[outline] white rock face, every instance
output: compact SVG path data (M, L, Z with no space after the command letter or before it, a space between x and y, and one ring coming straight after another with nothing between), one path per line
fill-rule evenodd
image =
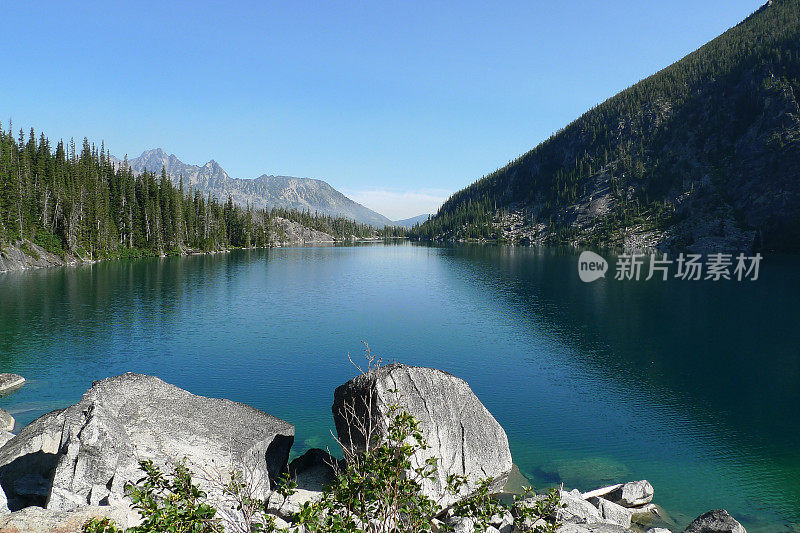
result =
M389 365L357 377L336 389L334 397L333 414L338 436L345 447L364 449L365 437L353 419L370 422L379 434L384 434L389 423L389 406L396 403L419 421L422 432L430 448L419 452L413 458L414 466L422 465L430 457L440 458L437 479L422 483L424 493L445 507L472 492L482 478L494 477L492 490L501 491L513 466L505 431L475 395L466 382L440 370L402 365ZM449 474L466 475L469 481L457 497L446 492L446 479ZM351 417L345 416L348 406L356 410Z
M270 489L270 479L285 468L294 434L293 426L252 407L230 401L196 396L154 377L135 374L125 374L95 383L79 403L69 408L46 415L25 428L0 449L0 484L9 501L1 509L14 510L31 505L45 506L51 510L69 510L88 505L115 505L124 503L124 484L129 481L135 482L142 477L138 460L151 460L161 469L185 459L194 479L208 494L212 505L218 501L220 487L208 480L225 480L231 469L242 470L264 498ZM44 498L32 474L53 482Z

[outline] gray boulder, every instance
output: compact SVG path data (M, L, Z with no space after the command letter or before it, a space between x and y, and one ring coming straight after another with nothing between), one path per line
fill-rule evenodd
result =
M628 509L612 502L599 497L593 497L588 501L598 509L602 518L607 521L627 528L630 527L632 519L632 512Z
M143 476L137 461L149 459L162 469L185 459L195 481L207 492L212 503L221 501L220 488L231 470L240 470L256 490L255 496L265 498L270 488L270 479L285 469L294 434L293 426L252 407L226 400L196 396L154 377L134 374L125 374L96 382L79 403L64 410L49 413L24 428L0 449L0 484L2 491L0 514L33 505L55 510L68 511L88 505L114 506L124 504L124 486L127 481L136 481Z
M58 458L59 448L66 415L65 410L57 410L42 416L23 428L19 433L3 445L0 449L0 515L15 511L31 505L45 507L47 497L16 493L16 487L25 485L16 483L23 478L36 475L48 480L52 478Z
M563 522L569 522L581 524L600 522L604 519L598 509L588 501L584 499L579 490L575 489L569 492L562 490L560 492L561 503L563 507L557 510L557 520Z
M686 528L685 533L746 533L746 529L725 510L712 510L698 517Z
M117 507L101 506L88 506L70 511L57 511L31 506L0 518L0 532L7 533L78 533L82 531L83 524L90 519L95 518L101 519L108 516L118 527L129 528L139 524L141 519L136 511L126 506Z
M96 382L77 405L67 409L52 486L47 504L48 509L70 509L83 505L113 504L123 500L125 483L141 478L138 461L148 459L162 467L185 459L199 485L206 489L212 502L220 492L214 481L225 480L230 470L240 470L254 488L256 497L265 497L270 490L270 480L286 468L289 452L294 436L294 426L252 407L227 400L197 396L154 377L130 373Z
M412 462L414 466L423 465L428 458L439 457L437 479L422 482L424 493L443 506L447 506L472 493L482 478L494 477L491 490L501 492L512 468L511 456L505 431L474 394L466 382L440 370L394 364L376 369L355 378L335 390L333 414L338 436L347 457L349 451L356 452L365 448L368 433L378 437L384 436L390 420L390 405L396 404L419 420L421 430L430 448L416 453ZM465 475L469 480L456 497L446 492L446 477L451 474Z
M646 480L642 480L625 483L620 485L601 497L612 502L628 508L641 506L651 502L654 495L654 487Z
M8 394L20 388L25 383L25 378L19 375L10 373L0 373L0 396Z
M15 420L12 415L5 410L0 408L0 430L7 431L12 431L15 426Z

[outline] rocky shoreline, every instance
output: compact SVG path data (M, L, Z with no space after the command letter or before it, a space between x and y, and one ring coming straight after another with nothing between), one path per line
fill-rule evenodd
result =
M332 414L345 459L337 460L326 451L313 448L289 463L289 455L294 439L294 426L255 408L229 400L199 397L152 376L129 373L95 382L76 405L42 415L0 446L0 532L79 531L88 518L109 516L121 527L134 527L140 520L125 491L125 483L140 479L139 461L149 460L162 469L182 461L194 473L210 504L224 514L236 513L222 491L232 471L244 472L253 496L267 502L265 510L279 526L301 533L305 530L291 522L304 503L320 500L323 490L332 484L338 468L389 427L388 422L398 408L415 417L429 446L414 453L412 467L438 457L438 472L421 483L422 492L444 509L434 520L438 528L463 533L476 531L473 519L454 516L450 510L479 491L480 479L491 478L491 492L501 496L514 467L505 432L464 381L440 370L394 364L373 369L335 389ZM647 480L637 480L586 491L558 489L561 505L554 517L561 533L673 533L679 530L653 501L655 490ZM487 533L510 533L535 530L539 523L525 523L524 507L537 505L546 494L529 494L506 513L492 516ZM725 511L715 510L696 518L684 533L746 533L743 527ZM289 497L276 491L277 479L288 473L298 487ZM452 476L462 476L466 482L455 492L447 487ZM0 392L4 382L20 386L18 378L0 376Z

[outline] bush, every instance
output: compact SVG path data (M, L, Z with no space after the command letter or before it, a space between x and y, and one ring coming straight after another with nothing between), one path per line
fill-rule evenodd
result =
M453 527L444 520L445 510L422 492L421 481L435 477L438 461L432 457L423 466L412 467L412 455L428 447L415 417L393 405L390 409L392 417L386 437L338 473L333 484L323 494L319 501L305 504L292 518L293 526L302 525L308 533L422 533L435 531L452 531ZM127 487L127 493L143 519L142 525L128 529L126 533L146 533L168 531L184 533L217 533L225 530L274 532L289 531L276 526L275 519L266 513L266 502L252 498L240 472L233 472L229 482L219 485L241 513L236 524L217 517L216 510L205 501L206 494L192 482L191 474L183 462L175 466L170 476L164 474L149 461L142 461L140 465L146 476ZM484 532L493 519L513 510L520 530L524 524L535 524L536 533L554 533L558 525L555 520L559 502L558 490L551 490L547 498L525 505L520 504L523 497L516 497L512 507L488 492L492 479L484 479L474 494L456 504L447 512L447 516L470 518L476 532ZM83 533L122 533L109 519L94 519L84 524ZM294 493L296 485L285 474L274 490L286 499ZM448 477L448 490L455 495L467 480L464 476L452 475Z

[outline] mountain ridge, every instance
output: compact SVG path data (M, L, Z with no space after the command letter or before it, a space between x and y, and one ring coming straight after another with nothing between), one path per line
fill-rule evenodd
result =
M441 240L503 240L515 242L702 250L767 249L800 249L800 4L799 0L774 0L697 50L599 104L517 159L450 196L434 217L415 232L419 238Z
M127 163L134 172L139 174L146 170L159 175L163 166L173 184L179 184L182 176L184 188L197 190L224 200L230 196L234 202L240 205L250 205L258 209L279 207L348 218L377 227L392 225L392 220L350 199L323 180L279 175L262 174L255 178L232 178L214 158L202 165L188 164L159 147L143 151L141 155L132 159L127 159ZM113 156L112 161L117 165L124 165L125 161Z

